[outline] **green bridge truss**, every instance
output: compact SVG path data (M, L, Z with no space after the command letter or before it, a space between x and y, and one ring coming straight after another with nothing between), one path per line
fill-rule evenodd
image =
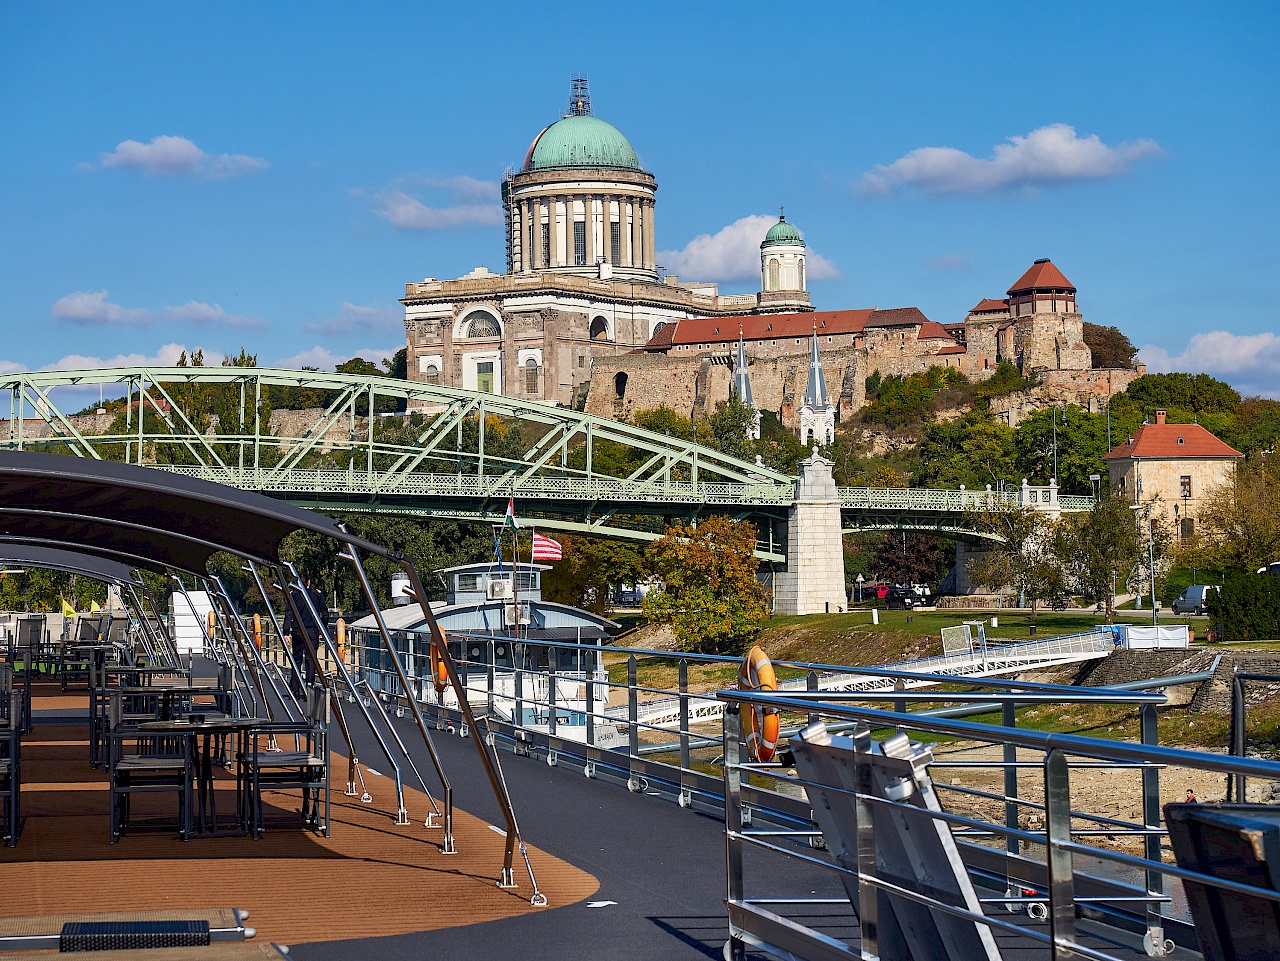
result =
M136 367L6 374L0 380L11 396L8 423L0 426L0 443L10 449L43 450L145 465L257 491L314 509L401 513L486 523L500 522L508 498L516 499L519 514L541 527L642 541L659 537L667 521L717 513L752 521L760 532L757 556L772 563L784 560L787 514L795 499L797 478L727 456L692 442L579 412L506 397L382 377L243 367ZM965 528L965 511L989 496L1017 500L1019 495L972 491L844 489L840 493L846 530L919 529L954 536L976 536ZM108 414L69 415L57 402L65 396L83 399L99 384L124 397L126 404ZM1059 498L1062 509L1086 509L1090 498Z

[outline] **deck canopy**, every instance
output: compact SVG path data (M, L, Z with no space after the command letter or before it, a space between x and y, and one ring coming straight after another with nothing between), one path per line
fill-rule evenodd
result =
M141 582L132 566L102 557L79 552L19 543L0 543L0 566L16 566L58 571L86 576L110 584L140 586Z
M166 568L198 575L206 574L208 557L221 550L269 565L279 564L279 545L288 534L301 529L321 533L364 552L397 558L394 552L344 531L333 519L250 492L227 487L172 472L74 456L0 450L0 545L44 546L158 571Z

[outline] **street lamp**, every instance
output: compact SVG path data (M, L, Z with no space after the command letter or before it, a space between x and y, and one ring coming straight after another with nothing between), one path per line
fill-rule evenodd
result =
M1131 504L1131 509L1137 511L1145 511L1147 515L1149 539L1148 543L1150 596L1152 615L1152 626L1158 626L1158 613L1156 605L1154 566L1154 535L1152 513L1150 504Z

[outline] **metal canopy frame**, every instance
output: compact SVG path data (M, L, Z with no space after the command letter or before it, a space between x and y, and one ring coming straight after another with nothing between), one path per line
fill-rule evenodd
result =
M214 599L215 617L224 624L224 646L214 645L215 660L243 678L249 698L271 704L256 674L267 667L243 630L221 583L206 570L207 560L221 550L247 560L261 588L258 564L279 572L285 601L299 618L292 588L302 588L296 571L278 555L285 536L300 529L325 534L344 546L342 557L354 566L371 608L379 610L360 560L361 553L383 556L406 571L469 724L479 730L443 635L428 603L412 559L354 535L333 520L255 493L130 464L10 450L0 452L0 539L10 553L32 555L40 548L86 567L118 573L125 564L181 572L201 579ZM518 844L530 877L533 905L546 905L530 865L496 753L486 737L473 739L507 823L506 851L499 885L514 888L513 857ZM341 677L394 768L399 766L338 653L337 647L306 592L300 589ZM451 789L420 713L418 727L446 790L444 853L453 853ZM379 631L387 654L405 686L406 698L416 711L416 700L396 648L379 616ZM332 702L345 739L352 742L332 678L322 669L317 673ZM321 666L316 645L302 632L310 656ZM350 763L359 775L353 746ZM77 563L70 560L77 554L90 556Z

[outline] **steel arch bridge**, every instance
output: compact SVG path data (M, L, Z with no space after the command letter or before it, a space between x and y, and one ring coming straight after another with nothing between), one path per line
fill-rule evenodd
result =
M225 367L143 367L16 373L0 377L11 398L6 432L0 424L0 447L60 452L151 466L267 494L313 509L399 513L462 521L497 522L511 497L541 527L640 541L659 538L667 522L717 513L752 521L760 532L757 554L762 561L784 562L787 516L796 498L796 477L727 456L697 443L575 411L502 396L376 376L229 366ZM846 529L919 529L951 536L978 536L963 521L983 492L849 489L840 491ZM58 405L67 390L100 386L125 395L107 414L70 414Z

